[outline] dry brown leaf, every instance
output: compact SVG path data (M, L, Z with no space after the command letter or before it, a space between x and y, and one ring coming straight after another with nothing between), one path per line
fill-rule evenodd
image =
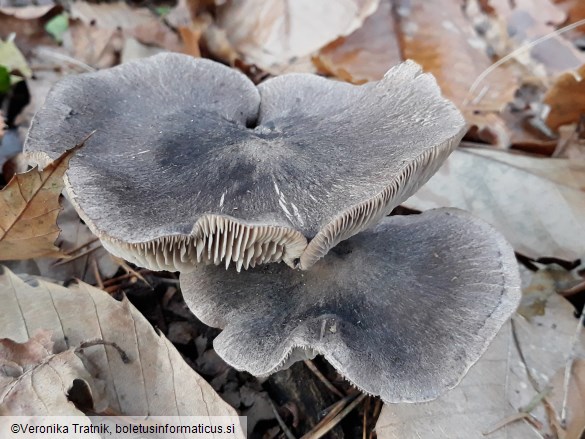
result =
M114 343L126 354L130 361L124 362L118 350L110 345L103 344L85 348L76 355L83 359L92 380L100 379L104 384L104 398L110 411L121 415L182 416L236 416L235 410L222 401L208 383L191 369L171 343L162 335L158 333L128 300L117 301L104 292L81 282L66 288L38 278L31 278L25 281L5 268L0 278L0 301L2 308L0 315L0 337L9 338L17 342L24 342L41 329L52 331L53 352L58 356L67 353L86 342L96 340ZM47 392L53 393L51 387L56 385L54 381L49 381ZM50 414L62 414L57 409Z
M538 392L532 386L527 374L527 368L537 380L541 390L545 389L558 369L563 368L571 351L573 337L578 320L573 316L573 307L564 299L550 291L545 316L536 316L531 323L518 316L514 317L516 337L527 363L523 362L513 339L511 326L506 324L484 355L470 370L459 386L435 401L421 404L397 404L385 405L376 427L379 439L423 438L444 439L534 439L541 438L551 431L542 403L538 403L530 413L542 426L542 431L538 434L530 424L518 417L519 410L536 401ZM582 358L585 354L585 339L577 352ZM560 404L554 404L554 410L560 415Z
M313 57L313 61L321 73L331 75L348 82L358 84L381 79L388 69L402 61L400 49L397 39L391 2L387 0L382 0L375 13L368 17L360 28L347 37L341 37L323 48Z
M556 5L566 13L567 17L564 25L570 25L579 21L585 19L585 3L581 0L552 0ZM581 26L565 34L567 38L574 41L585 34L585 27Z
M76 59L94 68L99 69L108 68L117 64L119 60L119 56L124 44L123 32L118 29L103 28L95 26L88 26L79 20L70 21L69 29L63 34L63 47Z
M423 0L415 0L408 2L404 0L397 10L399 35L403 57L413 59L423 66L424 71L433 73L442 89L443 94L450 99L461 109L470 125L478 127L480 138L503 147L508 147L509 139L504 122L499 119L497 113L503 109L508 102L512 101L519 84L516 78L516 72L509 63L496 70L483 81L474 93L469 93L471 87L477 79L493 62L488 55L486 42L477 34L470 19L466 17L459 2L447 1L431 2Z
M44 26L53 14L52 10L48 11L51 12L37 18L28 19L19 18L10 8L5 14L0 7L0 39L7 39L10 34L16 34L15 42L21 51L27 55L38 45L56 45L54 38L44 30Z
M423 210L439 207L457 207L471 212L492 224L511 242L517 252L533 258L549 256L572 261L583 256L585 247L585 164L566 159L538 158L505 152L482 149L463 148L455 151L435 175L412 197L404 203L408 207Z
M558 76L544 98L544 103L550 106L550 111L545 121L549 127L556 130L562 125L574 123L578 122L583 114L585 114L585 80L583 79L585 74L585 63L575 71L567 72Z
M339 37L347 35L360 27L366 18L376 11L379 0L342 0L333 2L332 0L296 0L291 2L283 0L268 2L261 0L235 0L218 7L218 26L224 29L230 42L248 64L254 64L269 72L280 72L282 67L296 60L307 56Z
M57 217L60 211L59 197L64 187L63 177L67 169L73 153L82 146L83 142L66 152L60 157L40 171L35 168L23 174L16 174L13 178L0 193L0 260L13 260L34 258L43 256L56 257L62 257L66 256L54 244L60 232L57 223Z
M485 43L476 33L471 23L465 15L459 3L450 1L431 2L416 0L411 3L411 7L405 6L398 9L399 36L405 59L413 59L423 66L424 70L434 74L445 96L452 100L467 114L472 110L498 111L511 101L518 85L514 72L509 70L506 66L496 71L486 80L485 87L479 91L478 96L472 96L469 107L462 105L469 98L468 94L470 87L479 75L492 64L492 60L487 56Z
M538 39L555 31L557 27L565 21L566 15L563 11L549 0L516 0L512 2L505 0L489 0L489 5L494 9L497 19L504 22L511 42L514 49ZM516 60L528 67L530 74L544 77L557 75L567 70L576 68L585 62L585 57L572 43L562 36L553 34L551 39L541 42L517 57ZM500 56L506 55L500 52Z
M183 42L184 47L183 52L194 57L201 57L200 42L203 33L206 27L204 23L196 20L188 26L182 26L178 27L179 33Z
M57 260L53 258L38 258L19 261L5 261L4 264L12 271L18 273L26 273L30 275L38 275L60 281L65 281L75 278L91 284L97 284L94 268L98 270L102 279L107 279L111 277L117 272L119 265L113 257L102 247L100 242L80 219L73 206L67 199L62 198L62 210L57 219L57 225L61 231L57 243L60 249L70 257L67 259Z
M177 35L167 26L148 8L132 8L124 2L104 3L97 4L80 1L70 4L71 18L79 20L86 27L101 30L103 34L99 38L105 39L106 32L123 34L124 37L133 37L143 44L153 45L172 51L180 51L182 46Z
M17 415L39 416L48 415L78 416L83 414L67 399L67 391L72 387L75 380L82 380L90 391L97 407L104 402L99 400L101 392L99 385L86 369L82 361L75 353L73 349L58 353L53 352L53 345L50 331L39 330L24 343L18 343L6 338L0 339L0 416Z

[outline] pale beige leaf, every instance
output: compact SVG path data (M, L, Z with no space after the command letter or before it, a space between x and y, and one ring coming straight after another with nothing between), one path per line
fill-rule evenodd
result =
M542 404L537 404L530 414L543 424L543 431L538 432L529 424L517 416L520 409L527 406L537 398L538 392L531 384L526 369L538 383L540 391L544 390L558 369L563 368L571 352L573 336L577 323L573 315L573 308L566 300L553 293L547 303L545 315L536 317L530 322L519 316L514 316L514 330L526 363L522 360L513 338L511 324L506 324L481 359L470 370L459 386L437 400L422 404L393 404L385 405L376 427L379 439L423 438L444 439L538 439L550 431ZM583 343L577 349L577 355L584 356ZM560 404L554 407L560 414Z
M4 274L0 276L0 301L2 308L0 315L0 337L9 338L18 342L26 341L39 329L52 330L56 353L76 347L89 340L102 340L115 343L129 356L130 362L125 364L117 350L110 346L101 345L84 349L82 357L93 377L98 377L105 382L105 393L109 408L116 413L127 415L181 416L235 416L237 412L220 399L208 383L191 369L171 343L162 335L157 333L151 325L127 299L116 301L105 292L83 283L72 285L66 288L35 277L27 283L5 268Z
M439 207L457 207L471 212L492 224L508 239L519 253L535 258L550 256L568 260L573 260L582 257L585 251L585 163L565 159L539 158L491 150L465 148L456 150L422 189L404 203L408 207L423 210Z
M520 361L512 343L510 324L508 322L502 329L481 359L470 370L459 385L437 400L421 404L385 404L376 427L378 439L428 438L439 439L539 439L538 435L529 425L522 423L510 424L488 436L483 435L505 418L516 413L509 401L509 394L514 391L506 385L509 375L510 361ZM522 385L528 386L525 380Z
M177 34L169 27L151 10L145 7L132 7L121 1L97 4L80 1L72 3L69 7L72 20L69 29L63 36L64 47L76 58L94 67L101 68L111 67L119 62L118 57L124 46L125 38L133 38L143 44L151 45L171 51L181 51L183 47Z
M271 71L312 53L339 37L347 35L360 27L364 20L376 10L379 0L298 0L292 1L280 0L267 2L263 0L235 0L226 3L219 8L218 25L226 31L229 40L237 51L243 56L245 62L255 64L263 69Z
M10 71L19 72L22 76L29 77L33 74L24 56L13 41L6 41L4 42L0 40L0 65L4 66Z
M56 6L53 4L47 4L45 5L33 5L21 7L0 7L0 13L6 14L22 20L30 20L40 18L44 16Z
M0 193L0 260L26 259L44 256L59 257L64 256L54 244L60 232L56 222L60 209L59 198L64 186L63 178L73 153L84 144L80 144L66 152L60 157L40 171L36 168L22 174L16 174Z
M68 390L72 387L75 380L82 380L87 386L92 398L99 404L100 390L95 381L90 375L80 358L70 349L57 354L53 352L53 344L50 339L51 331L39 331L24 343L17 343L9 339L0 338L0 416L18 416L22 415L35 416L45 416L58 414L65 416L78 416L82 414L67 397Z

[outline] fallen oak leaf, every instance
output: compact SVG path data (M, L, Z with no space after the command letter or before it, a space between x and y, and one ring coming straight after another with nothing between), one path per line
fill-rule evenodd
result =
M0 260L7 260L26 259L44 256L57 257L66 257L54 244L60 232L57 223L57 217L61 209L59 202L59 197L64 187L64 182L63 178L72 156L87 140L89 136L74 147L68 150L53 162L49 164L41 171L36 168L22 174L16 174L0 193Z
M331 75L348 82L359 84L371 81L380 80L391 66L398 64L402 61L400 50L397 39L391 1L382 1L375 12L367 18L361 27L347 37L341 37L321 49L312 59L319 72Z
M40 330L24 343L19 343L7 338L0 339L0 416L12 415L45 416L58 414L75 416L84 415L66 396L76 380L83 381L85 387L98 410L104 402L100 400L103 390L100 382L95 380L86 369L81 358L77 356L74 349L69 349L63 352L55 353L50 331Z
M582 257L585 246L585 225L581 219L585 216L585 164L568 159L540 158L494 150L475 148L459 148L447 159L437 173L411 198L404 202L405 206L422 211L439 207L455 207L466 210L490 223L506 237L517 252L535 259L548 256L566 260L574 260Z
M280 72L282 68L312 53L341 36L348 35L360 27L368 16L374 13L380 0L346 0L335 2L335 7L330 6L334 3L327 0L306 0L290 2L281 0L270 2L260 0L246 1L238 0L221 4L217 9L217 25L225 31L228 39L246 64L253 64L271 73ZM327 19L323 20L324 15Z
M440 439L527 439L547 437L559 437L548 435L554 427L547 418L545 405L550 403L549 408L560 414L562 395L558 395L561 385L555 373L564 369L567 357L571 355L572 339L577 321L574 317L572 304L550 289L543 316L535 316L530 322L517 314L512 319L513 325L506 324L484 355L470 370L459 386L434 401L421 404L385 404L376 426L378 439L393 439L414 437ZM577 431L581 425L582 415L581 394L570 395L568 424ZM575 348L576 366L573 370L574 385L582 386L584 375L578 375L581 370L580 358L585 358L585 339ZM553 396L546 390L553 385ZM539 425L540 432L535 431L534 425ZM572 435L569 439L579 439Z
M9 338L17 342L25 342L40 329L52 331L53 353L60 355L71 351L82 360L89 374L83 380L98 379L104 383L103 395L99 392L99 409L106 404L108 412L130 416L237 416L236 411L225 403L215 392L212 387L183 360L180 354L164 335L158 333L138 310L125 298L121 301L117 301L105 292L82 282L75 283L66 288L37 277L31 277L26 282L5 267L0 275L0 301L2 308L0 315L0 337ZM47 392L53 393L55 382L49 382ZM2 413L2 384L0 380L0 413ZM63 415L68 414L54 410L51 415ZM101 340L94 347L94 340Z
M578 122L585 111L585 106L583 98L585 95L585 81L582 79L585 72L585 63L576 70L564 73L555 78L554 83L547 92L544 98L544 103L550 107L546 120L547 125L554 130L558 130L560 126L567 124Z

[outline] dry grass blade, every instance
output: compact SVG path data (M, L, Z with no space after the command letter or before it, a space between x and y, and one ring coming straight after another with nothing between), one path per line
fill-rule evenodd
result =
M341 398L343 398L345 395L341 392L325 377L311 360L305 360L304 363L309 369L332 393Z
M36 168L22 174L16 174L0 193L0 260L19 260L45 256L56 257L67 257L54 244L60 232L57 223L57 217L61 209L59 202L59 198L64 186L63 176L68 168L69 162L73 154L84 145L89 136L74 147L67 151L53 162L40 171Z
M319 439L332 429L356 407L366 396L365 394L359 394L355 399L341 410L337 406L320 422L309 432L300 439ZM341 402L347 403L346 399L339 401ZM338 406L343 408L343 405ZM334 416L333 413L337 413Z

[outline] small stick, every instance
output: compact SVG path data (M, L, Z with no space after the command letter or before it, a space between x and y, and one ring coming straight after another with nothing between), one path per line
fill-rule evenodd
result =
M62 259L52 264L53 267L55 267L69 263L75 260L92 253L93 252L101 248L101 246L96 246L79 254L66 259Z
M485 436L492 434L498 430L512 423L520 420L524 420L531 424L540 432L543 426L540 422L533 417L530 413L525 412L521 412L510 416L500 421L494 426L487 431L481 433Z
M583 281L572 287L560 291L557 293L566 298L569 297L585 292L585 281Z
M270 404L275 417L284 433L288 439L297 439L294 435L290 430L284 421L279 414L272 400L273 399L268 398L268 400Z
M463 103L464 106L469 105L469 96L473 94L478 86L484 79L501 65L514 58L518 55L533 47L554 37L561 34L576 28L585 24L585 18L541 37L529 43L525 44L503 57L483 71L476 79L469 89Z
M140 273L133 269L123 260L119 258L115 257L114 256L115 261L128 273L126 274L132 274L145 283L149 288L153 289L153 288Z
M308 433L300 439L319 439L333 428L355 408L366 396L365 394L361 394L356 398L349 404L338 414L332 419L325 422L325 418L318 424Z
M366 400L363 415L363 428L362 439L366 439L367 419L367 412L369 411L371 398L369 396Z
M104 289L104 284L101 277L96 259L92 257L91 262L92 267L94 275L94 276L96 280L98 288L102 290Z
M90 245L99 240L100 239L96 237L92 239L83 244L79 245L76 247L70 250L68 250L65 252L67 255L71 255L81 249L85 247Z
M84 349L91 347L97 346L99 345L110 346L116 349L120 355L121 358L124 364L130 363L130 360L128 356L125 351L114 342L109 342L104 340L96 339L97 340L92 340L81 343L78 348L75 349L75 352L78 352Z
M311 360L307 359L304 362L309 369L328 389L338 397L343 398L345 395L336 388L321 372Z
M581 313L573 339L571 349L566 364L564 373L563 396L562 406L561 411L561 427L566 428L567 415L566 411L568 400L569 386L572 374L572 368L574 361L574 356L575 348L579 342L580 336L585 320L585 309Z

